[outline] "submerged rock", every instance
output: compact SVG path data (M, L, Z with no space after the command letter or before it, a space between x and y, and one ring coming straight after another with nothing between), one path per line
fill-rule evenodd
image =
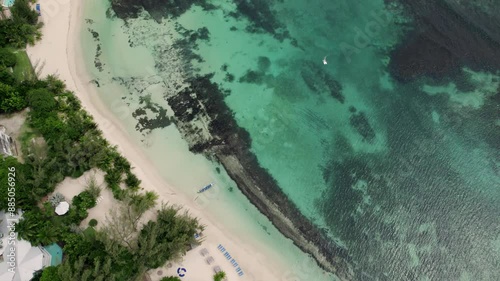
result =
M371 143L375 138L376 135L375 132L368 122L368 120L363 112L358 112L360 113L354 113L350 118L350 123L353 128L355 128L358 133L362 136L363 140Z
M327 93L333 98L343 104L345 102L345 98L342 92L342 87L340 83L332 76L321 68L315 64L311 62L306 62L303 67L301 71L301 76L304 81L306 85L312 92L319 93Z
M235 18L246 18L250 24L246 27L246 31L250 33L262 33L266 32L273 35L273 37L281 42L285 39L292 39L289 32L284 24L278 20L275 12L272 7L272 1L260 0L235 0L236 7L236 11L229 14L231 16Z
M176 18L183 14L190 9L192 5L196 5L200 6L205 10L210 10L215 8L214 5L205 0L172 0L168 1L158 0L111 0L111 7L118 17L124 19L137 17L140 13L142 9L146 10L158 23L163 18Z

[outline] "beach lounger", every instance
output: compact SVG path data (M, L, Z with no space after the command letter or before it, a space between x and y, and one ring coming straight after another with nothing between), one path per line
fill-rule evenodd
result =
M214 261L213 257L209 256L206 260L206 261L209 265L213 263Z
M207 249L206 248L202 248L204 249L200 250L200 254L203 256L205 256L209 253Z
M221 271L222 271L220 267L218 266L214 266L216 267L213 267L214 272L217 273Z

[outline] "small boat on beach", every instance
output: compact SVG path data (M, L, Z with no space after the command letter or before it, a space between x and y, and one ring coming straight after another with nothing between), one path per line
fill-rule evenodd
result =
M209 184L198 191L197 193L201 193L211 188L212 186L213 188L213 183L211 183Z

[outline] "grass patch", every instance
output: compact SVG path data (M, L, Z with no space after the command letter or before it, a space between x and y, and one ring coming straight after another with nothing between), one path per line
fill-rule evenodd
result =
M17 81L32 80L36 78L36 76L30 60L25 50L11 50L16 56L17 60L16 64L13 70L13 74Z
M87 237L93 237L91 238L95 237L96 233L96 230L92 227L87 227L83 232L83 234Z

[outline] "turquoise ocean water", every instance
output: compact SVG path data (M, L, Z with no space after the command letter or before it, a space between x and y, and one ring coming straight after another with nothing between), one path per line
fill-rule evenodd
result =
M492 65L481 64L480 58L467 59L472 55L462 55L472 45L479 49L482 45L469 36L471 45L459 40L463 21L474 26L473 32L488 36L488 26L462 14L460 23L449 24L446 17L431 9L422 9L426 1L419 1L420 7L407 7L396 1L369 0L355 1L221 1L210 1L214 6L208 10L200 5L189 5L176 17L157 22L163 10L140 14L141 24L131 21L126 24L117 20L116 26L125 30L128 37L120 41L149 53L147 59L131 58L139 67L142 61L155 69L164 83L169 83L169 64L175 64L167 51L172 45L183 52L188 75L215 73L211 80L230 92L224 100L231 109L238 124L249 132L252 139L252 149L261 165L275 178L284 192L308 219L327 231L332 241L346 248L358 280L500 280L500 148L499 69ZM102 50L111 49L114 34L100 34ZM443 2L447 10L460 15L459 2ZM137 85L131 79L126 86L140 88L155 84L145 78ZM428 35L429 22L441 32L438 39ZM104 84L119 80L115 77L107 82L96 70L96 77ZM500 45L492 36L489 41L495 49ZM412 16L411 11L418 11L418 16ZM117 17L109 10L109 17Z

